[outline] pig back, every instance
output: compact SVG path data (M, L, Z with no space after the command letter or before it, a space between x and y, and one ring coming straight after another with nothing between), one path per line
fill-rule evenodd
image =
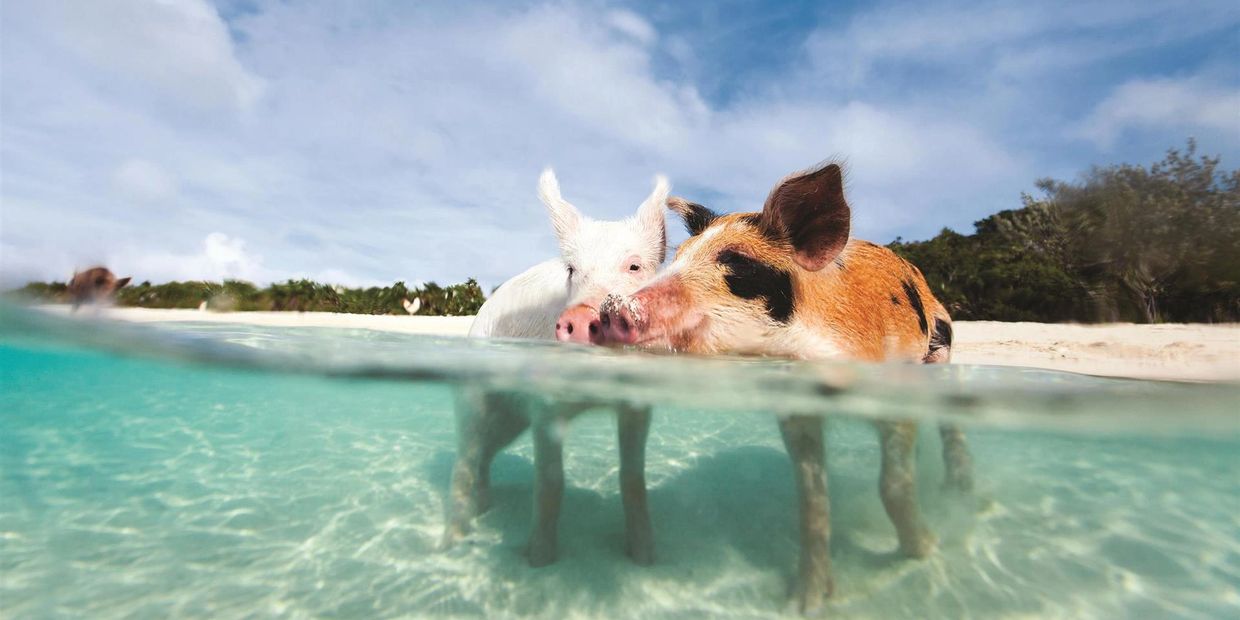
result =
M932 336L945 330L950 335L950 316L934 296L919 269L887 248L860 239L852 239L832 264L820 271L809 273L797 283L799 300L803 300L797 315L808 325L830 336L847 357L870 361L903 360L923 362L930 352Z
M552 259L534 266L502 284L488 299L479 310L469 332L470 337L523 338L551 340L555 338L555 322L568 303L567 266L559 259Z

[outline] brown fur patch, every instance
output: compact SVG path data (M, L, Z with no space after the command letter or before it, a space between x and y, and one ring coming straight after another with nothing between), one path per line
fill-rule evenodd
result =
M838 257L848 266L846 270L833 266L814 272L802 268L793 260L791 244L785 240L774 239L753 223L755 214L730 214L719 217L709 229L719 229L716 233L699 235L685 241L676 257L693 256L681 269L681 278L698 299L724 300L732 295L724 284L724 268L715 263L715 257L724 250L730 250L791 274L796 305L794 319L839 344L845 357L870 361L894 360L923 361L930 349L930 335L921 328L922 322L907 304L892 302L910 290L919 298L926 321L942 320L950 324L947 312L937 300L918 271L910 270L907 263L887 248L862 240L850 240Z
M902 260L886 248L865 241L851 240L842 253L850 269L828 273L795 273L798 287L799 315L803 320L836 339L850 358L874 361L896 359L920 361L928 351L928 335L921 330L920 322L907 306L891 302L895 295L904 293L906 284L916 292L927 316L946 317L946 313L921 277L908 277Z
M118 280L109 269L102 267L95 267L75 273L67 288L71 302L76 306L80 304L108 299L119 289L127 285L130 280L129 276Z

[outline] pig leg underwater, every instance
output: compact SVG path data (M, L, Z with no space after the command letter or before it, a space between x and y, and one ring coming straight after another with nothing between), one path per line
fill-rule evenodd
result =
M469 533L473 519L489 508L490 470L494 457L506 446L516 439L530 424L528 416L521 410L520 403L514 395L467 388L457 392L456 411L458 442L457 458L454 467L448 501L448 520L442 546L448 546Z
M815 416L792 416L779 419L780 430L788 453L792 461L799 499L800 535L800 558L798 576L794 591L794 599L802 613L811 612L821 607L834 588L830 554L830 514L822 419Z
M918 504L916 488L915 447L917 436L917 423L909 421L881 421L876 423L879 433L881 445L881 467L879 489L883 505L896 530L901 552L910 558L921 558L927 556L933 551L936 541L923 521Z
M557 529L564 488L563 451L563 428L567 423L569 415L559 412L539 417L533 424L533 432L535 455L534 511L532 531L526 549L527 560L532 567L545 566L555 562L557 554Z
M617 415L620 464L620 486L626 526L625 553L638 565L650 565L654 559L653 529L648 509L644 467L645 446L651 418L650 408L620 403L575 403L556 405L556 411L537 418L534 423L535 472L533 524L526 552L531 567L547 566L556 560L558 544L558 519L561 511L565 480L563 460L563 434L569 421L585 410L598 406L615 407Z
M646 566L654 562L654 548L653 531L647 503L647 488L644 474L645 462L645 451L651 419L651 408L622 404L618 406L617 419L620 460L620 486L626 526L625 552L635 564Z

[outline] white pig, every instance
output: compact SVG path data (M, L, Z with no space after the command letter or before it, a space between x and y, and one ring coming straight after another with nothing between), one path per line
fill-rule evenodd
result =
M595 221L583 215L562 197L554 172L548 168L539 179L539 196L549 211L560 248L561 256L538 264L501 285L480 310L470 330L470 337L532 338L584 342L599 328L597 307L608 293L631 294L654 275L666 254L665 212L669 187L665 178L657 177L653 192L642 202L634 216L618 221ZM556 527L564 485L561 445L555 429L570 417L596 403L554 403L534 396L464 387L457 398L458 451L448 505L449 514L444 540L448 545L468 533L472 519L488 507L490 465L497 454L533 423L536 469L534 524L526 553L531 566L550 565L556 557ZM621 460L620 477L626 524L626 554L643 566L653 561L653 535L647 508L644 474L644 449L650 421L650 409L621 403L607 403L617 409Z

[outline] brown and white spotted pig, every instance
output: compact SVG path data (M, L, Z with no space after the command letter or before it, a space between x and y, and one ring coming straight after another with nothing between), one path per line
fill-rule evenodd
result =
M111 301L116 292L128 284L132 278L128 277L119 279L108 269L98 266L80 272L76 272L68 285L67 289L73 309L78 309L81 305L91 303L103 303Z
M669 269L629 297L610 296L602 305L600 343L643 346L695 353L742 353L812 360L900 361L938 363L949 361L952 336L951 319L916 268L887 249L865 241L850 239L850 209L845 200L841 167L831 164L781 180L770 194L761 213L719 215L702 206L673 197L668 205L681 215L692 236L681 245ZM801 557L795 597L803 612L820 607L833 588L829 552L830 526L821 416L807 415L781 418L778 423L793 463L800 499ZM922 520L916 500L914 461L915 421L877 422L882 452L880 491L883 504L895 526L901 552L911 557L925 557L937 542ZM945 425L941 429L948 486L966 492L971 486L971 462L962 431Z

